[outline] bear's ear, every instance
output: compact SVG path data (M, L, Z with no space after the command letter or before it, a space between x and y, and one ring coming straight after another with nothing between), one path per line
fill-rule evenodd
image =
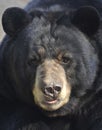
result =
M90 36L95 34L99 28L100 22L100 17L98 11L97 12L96 8L89 6L85 7L82 7L76 11L74 13L71 21L72 23L73 24L81 30L81 31Z
M14 36L14 35L28 24L31 20L31 16L24 10L20 8L16 7L14 7L6 9L2 17L2 23L4 31L10 36Z

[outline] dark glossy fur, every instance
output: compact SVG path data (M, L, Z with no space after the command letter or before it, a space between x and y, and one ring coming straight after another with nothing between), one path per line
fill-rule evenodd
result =
M98 9L101 18L101 0L55 0L44 0L42 1L34 1L28 4L25 10L31 14L31 18L24 25L23 29L21 28L13 36L13 32L17 29L14 25L15 30L10 30L10 28L6 28L9 35L5 36L1 44L0 51L0 130L63 130L102 130L102 42L101 33L102 35L101 26L101 22L99 27L95 33L91 35L87 35L86 32L82 33L81 29L71 23L70 18L72 11L78 9L79 7L92 5ZM62 51L67 51L71 53L73 57L71 66L66 65L62 64L63 67L66 73L66 77L70 77L70 79L67 79L70 83L72 87L70 101L65 105L61 108L57 110L52 112L48 112L40 109L35 105L33 100L33 96L31 92L32 88L32 85L35 81L36 69L38 64L29 65L29 58L34 54L35 48L39 43L40 47L42 44L46 49L46 58L54 59L54 56L56 56L56 50L59 49ZM59 19L60 18L59 11L63 14L64 10L69 14L66 22L65 20L66 18ZM56 26L52 26L52 21L56 22L56 18L59 20ZM50 12L57 12L57 14L52 14L50 18ZM58 117L48 117L56 114L58 114ZM64 116L59 116L64 113L67 114ZM36 34L35 29L38 29ZM53 39L55 40L53 43Z

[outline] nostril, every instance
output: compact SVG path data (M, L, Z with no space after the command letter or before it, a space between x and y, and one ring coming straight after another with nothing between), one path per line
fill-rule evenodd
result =
M61 86L55 86L54 89L55 90L58 92L61 92Z
M60 85L54 85L50 86L46 86L44 90L44 93L49 96L53 97L57 97L60 93L62 88Z
M53 94L54 92L53 88L52 87L49 87L45 88L45 93L48 94Z

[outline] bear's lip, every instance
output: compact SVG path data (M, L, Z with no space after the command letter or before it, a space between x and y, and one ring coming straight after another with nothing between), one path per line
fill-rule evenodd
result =
M50 104L54 104L58 102L58 98L52 97L48 97L50 96L45 95L45 103Z
M46 100L45 102L48 104L54 104L59 100L56 99L54 100L50 100L52 101Z

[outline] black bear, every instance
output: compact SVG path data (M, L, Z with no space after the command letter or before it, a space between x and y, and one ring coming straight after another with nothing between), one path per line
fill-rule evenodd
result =
M43 2L38 0L39 1L33 1L24 9L16 7L8 8L4 13L2 19L2 23L4 30L7 34L4 38L1 43L0 50L0 130L102 130L102 61L102 41L101 34L102 36L101 21L101 1L81 0L56 0L44 0Z

